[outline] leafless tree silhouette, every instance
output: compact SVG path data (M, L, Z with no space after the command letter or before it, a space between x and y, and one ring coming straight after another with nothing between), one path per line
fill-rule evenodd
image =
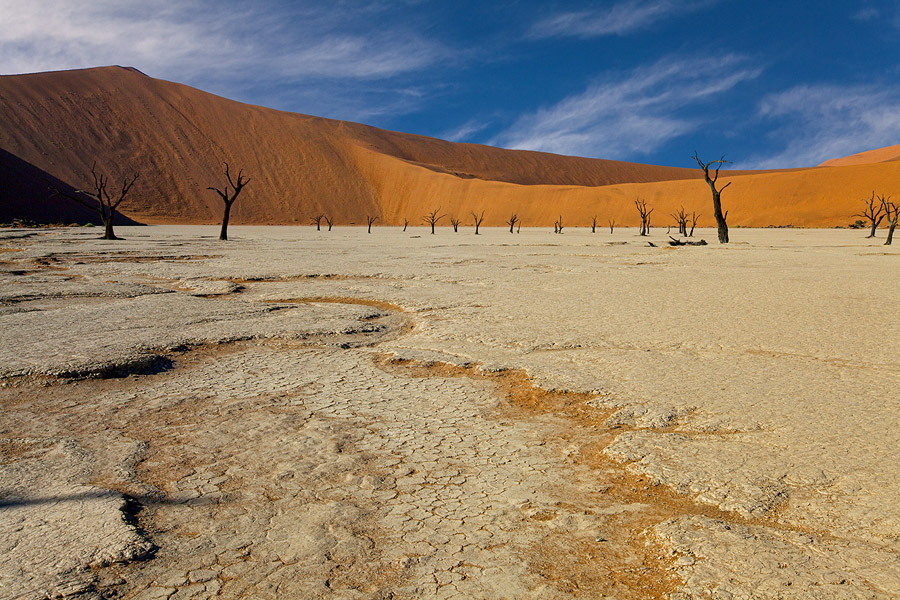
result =
M885 198L883 195L880 199L881 199L885 215L887 219L887 223L889 228L885 245L891 245L894 232L898 222L898 215L900 215L900 203L891 201L890 197Z
M367 222L367 233L371 234L371 230L373 223L379 218L376 216L368 216L368 214L366 218Z
M97 212L104 226L104 234L102 239L111 240L120 239L115 236L113 225L117 208L124 200L138 178L139 174L124 178L122 186L117 197L111 196L108 190L109 179L106 175L97 172L96 161L91 168L91 172L94 182L94 191L76 190L74 194L63 192L54 186L52 188L56 194L65 197L78 203L85 207ZM95 206L81 196L88 196L97 200L100 206Z
M654 209L652 208L648 208L646 200L639 198L634 201L636 207L639 212L641 219L640 235L645 236L649 234L649 218Z
M426 224L430 224L431 228L431 235L435 234L435 227L436 223L446 215L439 215L440 207L425 216L423 220Z
M563 220L561 214L554 225L555 229L554 230L555 233L560 234L563 232Z
M597 220L597 216L595 214L592 218L591 233L596 233Z
M716 184L721 167L725 164L730 164L730 161L725 160L724 154L720 159L704 163L700 158L695 150L693 158L704 172L704 177L711 190L712 194L714 210L714 216L717 223L719 243L729 243L728 229L726 221L727 215L727 210L723 215L721 204L721 192L731 184L731 181L720 188L717 188ZM712 165L716 165L714 175L710 177L710 169Z
M482 223L484 219L484 211L481 212L480 215L472 211L472 215L474 220L475 228L475 235L479 235L479 228Z
M321 230L321 223L324 218L325 218L324 215L317 215L313 217L312 217L310 221L311 224L315 224L317 228L317 232Z
M404 218L403 232L405 232L407 229L409 223L408 219Z
M616 220L610 219L609 218L608 222L610 230L610 234L613 234L614 231L615 221Z
M690 230L688 234L688 237L693 237L695 226L696 228L697 221L700 215L699 215L695 212L692 213L691 225Z
M884 211L885 207L882 198L877 198L873 190L871 197L863 200L867 204L866 208L862 213L854 215L866 218L870 224L870 233L866 239L876 237L876 232L877 228L885 216Z
M329 233L332 229L333 225L333 218L331 218L327 216L324 217L324 218L327 224Z
M454 232L458 232L458 227L460 223L460 219L451 216L450 221L453 228Z
M688 216L683 206L682 206L679 211L670 214L675 220L679 230L679 235L687 235L687 226Z
M511 234L512 232L513 234L515 225L519 220L519 216L518 218L517 214L513 213L510 218L506 221L506 224L508 224L510 229L509 230Z
M219 240L227 240L227 230L231 207L243 189L252 179L243 177L243 170L239 169L238 175L236 181L231 177L229 164L224 161L226 182L221 190L214 187L208 187L207 189L216 192L222 199L225 206ZM231 189L229 192L229 185Z

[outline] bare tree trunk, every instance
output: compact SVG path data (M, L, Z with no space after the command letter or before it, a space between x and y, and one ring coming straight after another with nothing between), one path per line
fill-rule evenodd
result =
M220 233L219 240L227 240L227 230L229 222L231 203L226 203Z
M440 208L435 210L423 217L424 222L430 224L431 228L431 234L434 235L435 233L435 227L436 223L446 215L439 215Z
M239 169L238 175L236 181L230 176L230 167L228 163L224 161L226 182L222 189L212 187L208 187L209 190L214 191L221 197L225 207L219 240L227 240L227 230L229 219L231 206L240 194L242 190L251 180L248 176L246 179L243 175L243 169ZM231 189L229 192L229 185Z
M719 243L729 243L728 229L726 221L727 215L727 210L723 215L721 203L721 192L733 183L729 182L720 188L715 187L721 167L726 164L730 164L723 155L720 159L704 163L700 158L695 150L693 158L704 173L704 178L711 190L713 199L714 211L714 216L716 220L718 231L718 239ZM709 171L712 164L716 165L714 174L711 178Z
M404 232L406 232L407 228L409 223L407 219L404 219L403 233Z
M116 240L119 239L115 236L113 228L113 223L115 215L115 210L110 210L110 216L106 220L104 224L105 229L103 239L110 240Z
M690 231L688 235L688 237L692 237L694 233L695 228L700 215L693 211L692 215L691 226Z
M880 198L884 212L888 222L889 228L885 245L891 245L894 231L900 218L900 202L892 202L889 197L882 195Z
M102 239L113 240L119 239L114 233L113 225L117 207L124 201L128 193L138 178L138 174L133 175L130 179L126 177L123 182L118 198L111 196L108 190L109 178L96 170L96 161L91 168L91 172L94 182L94 191L77 190L74 194L63 192L55 187L51 187L56 193L72 200L87 208L97 212L104 227L104 234ZM99 206L93 206L81 196L91 196L97 200Z
M729 238L728 229L726 221L727 215L727 210L723 215L721 204L720 191L716 190L714 182L709 184L712 190L714 209L714 215L717 223L718 237L719 243L729 243Z
M882 219L880 217L877 221L873 220L872 220L871 224L870 233L867 237L867 239L876 237L876 230Z
M639 198L634 201L636 207L639 212L641 219L640 235L645 236L649 234L649 217L653 210L652 208L648 209L646 201Z
M471 213L473 217L474 221L475 229L475 235L478 235L480 226L484 219L484 211L482 211L480 215L472 211Z

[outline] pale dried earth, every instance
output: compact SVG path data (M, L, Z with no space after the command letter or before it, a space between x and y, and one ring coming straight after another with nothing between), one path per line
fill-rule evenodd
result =
M609 232L524 230L517 236L499 229L450 231L345 228L233 227L227 244L215 240L215 228L160 226L117 229L126 241L97 241L97 229L0 230L0 597L252 598L890 598L900 596L900 327L900 251L850 230L733 230L729 246L667 248L659 230L652 248L632 230Z

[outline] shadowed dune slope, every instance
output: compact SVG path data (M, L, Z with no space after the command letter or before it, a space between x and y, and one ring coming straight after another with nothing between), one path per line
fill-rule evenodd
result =
M671 220L669 214L681 206L704 213L700 225L712 224L709 192L696 169L655 166L456 143L238 103L179 84L154 79L127 67L102 68L0 77L0 147L53 176L77 186L86 185L92 163L111 176L112 188L133 172L141 176L122 212L148 223L215 223L221 216L220 199L206 187L223 185L222 160L242 168L253 180L232 210L232 223L275 224L306 223L313 214L333 215L337 224L365 222L365 215L378 215L382 224L418 223L426 212L440 207L444 213L466 219L471 211L486 211L485 225L501 225L513 211L521 215L526 226L549 226L562 214L566 226L585 226L596 213L601 224L612 218L622 226L636 223L635 196L645 197L654 207L653 224L666 226ZM892 194L900 178L900 161L791 171L728 173L735 183L722 195L733 225L835 226L848 224L861 199L875 189Z
M94 209L64 198L60 194L75 195L77 189L8 152L0 148L0 171L4 183L0 187L0 223L11 223L16 220L31 221L42 224L101 224L101 219L97 211L100 206L98 202L85 197L85 202ZM141 224L118 213L113 222L117 225L137 225Z

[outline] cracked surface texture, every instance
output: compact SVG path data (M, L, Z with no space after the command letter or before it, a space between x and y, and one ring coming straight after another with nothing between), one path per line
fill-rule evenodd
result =
M610 234L483 231L477 238L469 232L335 229L235 227L232 242L218 243L203 226L122 228L123 242L96 241L92 230L0 231L0 402L0 596L15 598L118 595L129 598L282 597L313 598L459 597L510 598L891 598L900 593L900 489L895 462L900 440L900 328L896 315L900 252L846 231L736 230L737 244L699 248L649 248L632 231ZM506 378L507 368L525 372L533 383Z

